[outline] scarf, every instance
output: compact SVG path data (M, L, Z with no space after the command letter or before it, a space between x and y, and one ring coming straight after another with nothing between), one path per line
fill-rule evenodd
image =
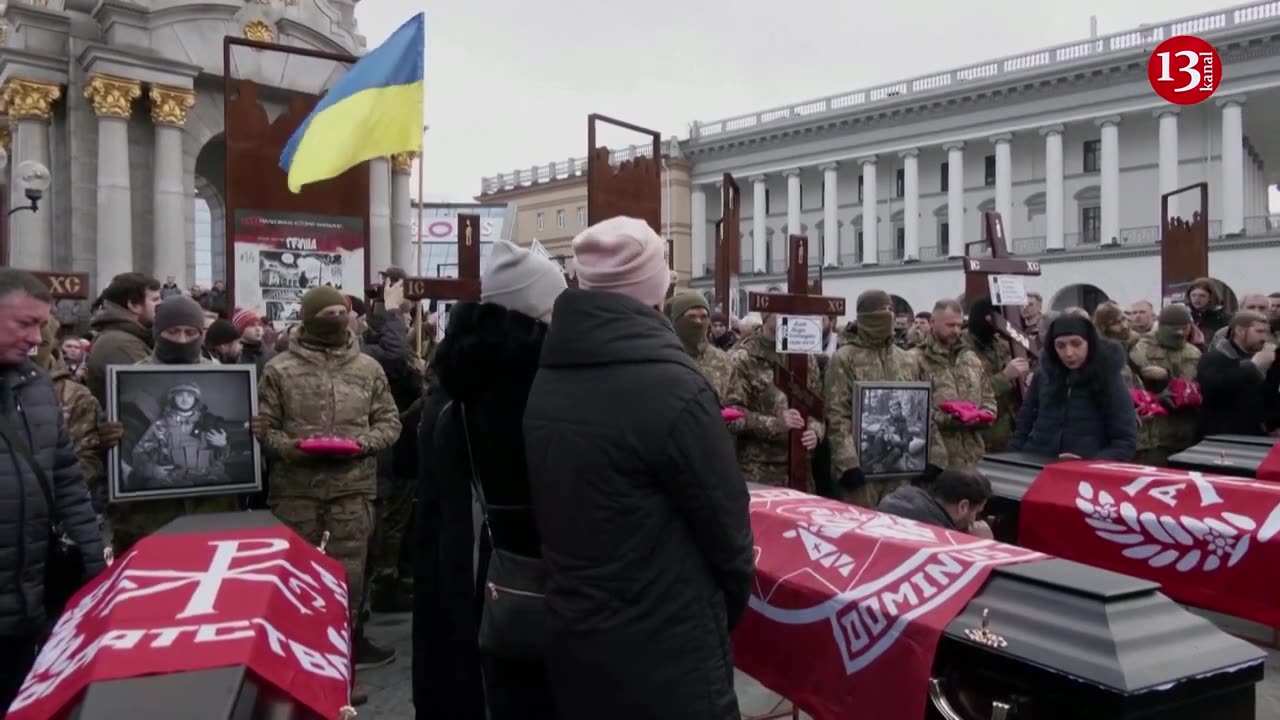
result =
M870 345L883 345L888 343L893 336L894 328L894 314L888 310L860 313L856 314L856 330Z
M167 365L194 364L199 364L202 356L202 346L199 338L187 343L177 343L160 336L155 338L154 356L159 363Z
M673 324L675 332L688 354L693 357L699 357L707 345L707 330L708 324L706 320L692 318L685 315L677 319Z
M301 329L301 339L311 344L322 347L333 348L345 346L348 341L350 330L346 319L337 317L322 317L316 316L303 321Z

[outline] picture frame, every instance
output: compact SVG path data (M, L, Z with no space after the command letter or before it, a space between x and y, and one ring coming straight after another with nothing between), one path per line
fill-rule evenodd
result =
M866 480L875 480L918 476L926 471L933 429L930 421L932 412L931 384L927 382L884 382L855 382L853 415L860 468Z
M107 419L124 425L123 437L108 455L108 498L111 503L258 492L262 489L261 449L248 424L259 408L254 365L185 364L181 365L140 364L108 366L106 389Z

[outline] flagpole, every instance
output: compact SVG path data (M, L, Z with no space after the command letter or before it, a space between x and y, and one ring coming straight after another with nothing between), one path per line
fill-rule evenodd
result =
M423 277L423 255L424 251L422 240L424 217L423 197L424 193L424 173L425 135L430 126L423 125L423 139L419 154L418 171L418 197L416 238L417 255L416 259L417 277ZM425 323L425 314L421 299L416 302L418 319L415 338L417 354L423 356L422 334Z

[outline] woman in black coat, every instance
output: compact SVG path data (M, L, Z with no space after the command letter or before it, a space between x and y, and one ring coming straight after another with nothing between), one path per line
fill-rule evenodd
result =
M1060 459L1099 459L1130 461L1135 457L1137 442L1137 419L1132 400L1120 374L1127 357L1120 344L1100 338L1094 325L1086 318L1064 314L1050 324L1039 368L1034 375L1018 416L1011 446L1013 450Z

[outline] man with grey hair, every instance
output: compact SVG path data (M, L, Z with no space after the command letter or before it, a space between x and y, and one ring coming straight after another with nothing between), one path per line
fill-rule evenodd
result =
M1265 318L1270 318L1271 299L1265 293L1257 292L1251 292L1243 296L1240 301L1238 311L1257 313ZM1210 343L1211 348L1226 337L1231 327L1227 325L1219 329L1214 335Z
M1146 300L1139 300L1130 305L1127 313L1130 329L1142 336L1154 330L1155 322L1154 304Z

